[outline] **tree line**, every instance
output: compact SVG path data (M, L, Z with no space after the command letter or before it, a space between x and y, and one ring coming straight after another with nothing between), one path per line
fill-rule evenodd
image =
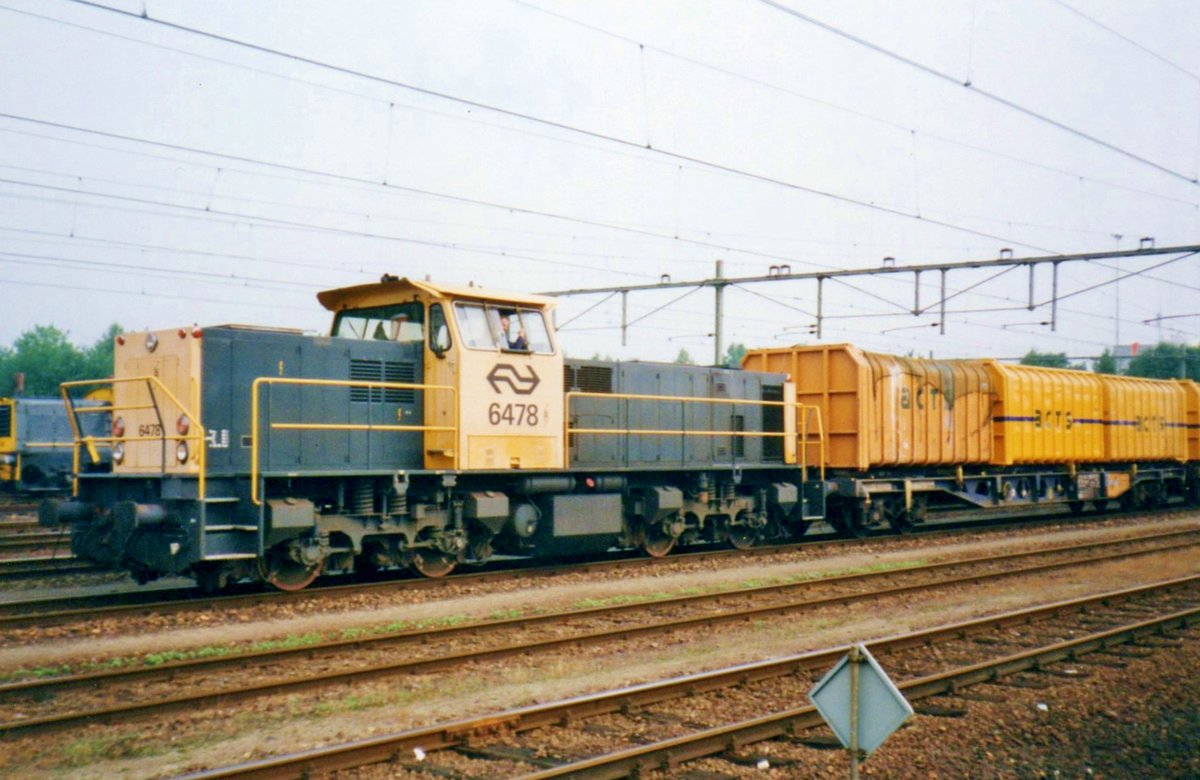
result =
M1098 373L1160 379L1185 378L1200 381L1200 345L1189 345L1161 342L1152 346L1143 347L1129 359L1123 370L1119 367L1117 358L1107 349L1093 362L1092 371ZM1019 360L1024 365L1083 370L1088 369L1083 363L1072 363L1065 353L1040 352L1036 350L1031 350Z
M23 376L24 388L21 394L28 397L57 396L61 382L112 377L114 338L123 329L114 322L95 343L89 346L81 346L71 343L66 332L52 325L38 326L24 332L16 339L11 347L0 346L0 396L17 394L17 377Z

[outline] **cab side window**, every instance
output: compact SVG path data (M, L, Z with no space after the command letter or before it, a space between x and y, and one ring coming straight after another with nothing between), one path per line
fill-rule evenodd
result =
M451 339L450 332L442 306L436 303L429 308L429 344L431 351L439 355L444 353L451 348Z

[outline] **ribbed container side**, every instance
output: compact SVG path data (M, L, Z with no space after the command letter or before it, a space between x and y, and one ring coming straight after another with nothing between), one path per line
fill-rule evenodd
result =
M1104 387L1105 429L1105 443L1108 460L1116 462L1139 461L1185 461L1188 453L1187 404L1185 390L1182 383L1122 376L1099 375Z
M1008 364L985 360L997 391L992 412L995 465L1097 462L1105 460L1104 388L1098 375L1083 371Z
M1184 389L1186 416L1185 423L1187 460L1192 461L1200 461L1200 383L1188 380L1182 380L1180 384Z
M848 344L791 347L748 351L743 368L788 373L797 388L797 402L820 407L827 438L827 465L831 467L863 469L891 466L961 465L990 462L992 443L990 416L992 391L990 377L983 364L976 361L938 361L865 352Z

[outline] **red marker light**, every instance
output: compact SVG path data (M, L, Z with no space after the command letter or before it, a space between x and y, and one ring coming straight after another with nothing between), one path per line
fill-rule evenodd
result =
M202 329L198 325L194 325L191 334L193 337L199 339L202 335Z
M124 335L118 335L116 338L116 342L118 346L123 346L126 342Z
M181 328L177 331L179 339L185 339L187 335L187 331L183 328Z

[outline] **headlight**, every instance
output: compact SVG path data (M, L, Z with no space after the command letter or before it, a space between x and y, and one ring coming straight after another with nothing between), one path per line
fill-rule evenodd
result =
M125 447L124 443L116 443L112 450L112 457L115 463L119 464L123 462L125 455Z
M190 422L187 416L181 413L177 421L177 431L179 435L186 436L190 427Z
M189 450L186 442L179 442L176 449L176 455L177 459L180 464L186 463L189 455Z
M159 341L157 335L153 333L148 333L146 337L145 344L147 351L152 352L157 348Z
M15 456L10 454L6 454L0 457L0 462L6 465L10 465L16 462Z
M112 433L115 438L122 438L125 434L125 425L122 417L117 416L112 423Z

